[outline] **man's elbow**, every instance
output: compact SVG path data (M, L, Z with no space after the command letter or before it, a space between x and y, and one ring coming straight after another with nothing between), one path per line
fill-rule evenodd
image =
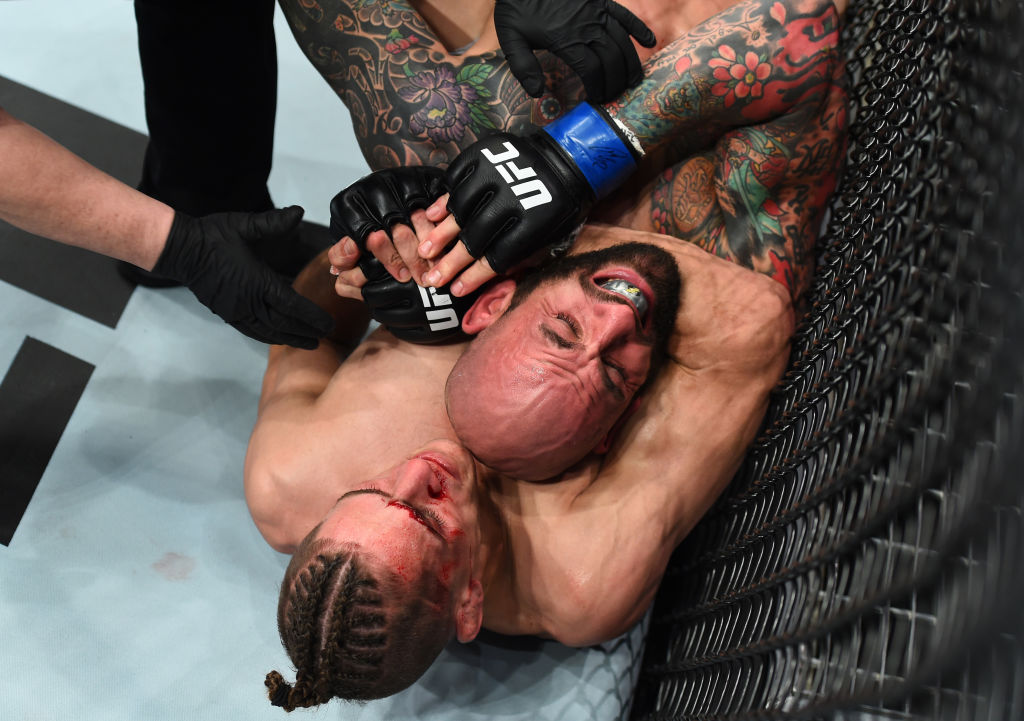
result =
M564 645L572 647L584 647L606 642L614 639L629 631L643 616L653 599L653 593L637 588L629 598L616 601L606 592L594 594L586 603L575 605L571 612L560 615L547 631L550 636Z
M779 285L778 292L766 294L758 310L757 326L760 361L772 386L783 373L788 363L792 338L795 331L795 314L791 296Z

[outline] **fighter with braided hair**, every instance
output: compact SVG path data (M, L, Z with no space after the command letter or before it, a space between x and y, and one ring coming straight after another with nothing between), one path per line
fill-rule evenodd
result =
M413 682L451 638L470 641L482 626L499 633L541 635L571 645L587 645L618 636L639 620L651 602L672 551L726 486L759 427L770 392L787 363L794 300L806 286L813 241L844 150L845 100L837 54L839 14L830 0L747 0L695 29L655 59L655 69L620 109L627 113L647 108L649 128L668 132L682 116L733 114L750 122L733 122L715 142L694 135L689 155L651 182L620 226L586 225L568 255L527 276L497 279L484 287L461 320L472 342L414 346L379 328L346 357L367 318L324 282L327 258L303 271L295 286L352 330L314 351L272 348L246 465L246 494L254 521L273 548L294 554L279 598L280 633L298 674L291 690L276 671L266 677L273 701L287 707L311 706L332 697L379 698ZM691 202L688 215L661 216L651 199L665 180ZM749 69L750 56L766 65L758 94L739 91L729 58ZM648 216L675 223L676 237L653 232L639 209L647 202ZM363 592L340 591L354 561ZM800 64L775 62L780 53L798 53ZM689 98L689 104L658 104L662 97ZM773 256L793 273L760 261ZM424 211L415 211L409 221L423 224Z
M322 704L334 697L368 699L397 692L421 675L432 659L423 659L419 649L447 640L448 631L415 603L408 604L401 618L389 620L382 608L388 572L376 572L364 567L357 553L334 553L326 541L310 545L306 554L293 557L283 583L296 591L280 606L278 622L284 644L300 669L294 685L287 683L277 671L267 674L266 683L272 703L287 710Z

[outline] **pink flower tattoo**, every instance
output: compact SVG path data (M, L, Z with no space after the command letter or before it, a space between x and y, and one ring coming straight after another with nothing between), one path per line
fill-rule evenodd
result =
M709 66L715 69L713 75L718 82L712 88L713 95L724 96L725 107L730 107L739 99L749 97L761 97L763 93L764 81L770 76L772 68L770 64L763 61L754 51L748 51L742 61L738 59L734 50L725 44L716 49L715 57L710 58Z

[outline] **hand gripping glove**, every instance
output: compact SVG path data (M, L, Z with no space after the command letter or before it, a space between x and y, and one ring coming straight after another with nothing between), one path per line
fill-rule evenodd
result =
M331 204L331 234L336 238L350 236L361 250L359 266L368 280L362 289L363 300L371 312L371 316L399 339L420 344L436 344L466 339L461 327L461 319L479 294L474 293L461 297L451 296L447 285L437 289L421 287L413 281L400 282L391 276L384 267L366 248L366 238L376 230L388 231L395 224L412 225L410 214L412 210L425 208L445 192L444 171L432 167L412 166L375 171L336 195Z
M537 97L543 93L545 80L542 68L532 51L536 49L548 50L566 63L582 79L588 100L595 103L609 102L642 79L644 73L630 34L644 47L653 47L656 41L653 32L638 18L626 8L611 0L495 0L494 21L499 43L512 71L529 95Z
M604 110L584 103L551 124L521 137L503 132L482 139L465 149L449 167L446 178L451 191L447 207L460 227L460 238L473 258L486 257L493 270L501 274L545 247L554 246L570 238L596 201L616 188L634 171L640 152Z
M331 332L334 323L328 313L296 292L279 276L253 254L251 247L261 241L290 238L303 216L302 207L292 207L260 213L217 213L197 218L176 211L165 246L153 269L153 273L186 285L204 305L242 333L261 342L286 344L309 349L317 347L317 340Z

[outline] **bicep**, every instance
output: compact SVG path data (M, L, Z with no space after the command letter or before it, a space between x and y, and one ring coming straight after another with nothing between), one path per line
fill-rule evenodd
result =
M835 83L819 102L802 105L799 109L773 121L733 131L724 137L717 147L716 197L722 212L724 237L721 247L726 256L743 266L764 274L783 284L796 298L808 287L813 270L814 248L827 201L835 187L845 148L846 113L844 90Z
M784 290L768 280L747 274L754 283L730 283L728 303L716 300L715 331L709 336L677 351L669 344L674 354L645 393L638 411L626 424L611 451L604 458L596 481L587 489L588 503L599 505L614 502L616 516L625 527L653 527L671 548L681 541L729 482L761 425L771 391L786 368L793 325L792 307ZM682 365L680 356L693 364Z

